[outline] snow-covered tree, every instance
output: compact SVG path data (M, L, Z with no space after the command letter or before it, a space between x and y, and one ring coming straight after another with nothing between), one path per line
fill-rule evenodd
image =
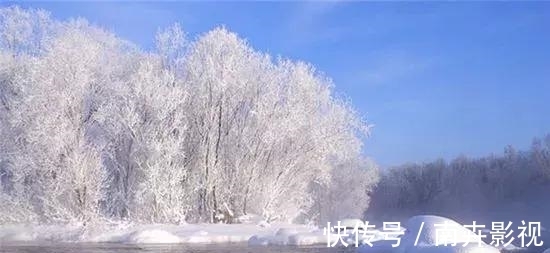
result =
M45 217L53 219L62 219L68 217L86 217L97 214L97 206L100 195L98 179L100 178L99 157L97 150L89 140L88 128L91 123L90 119L93 113L95 93L99 92L100 87L95 86L95 73L98 69L98 60L101 56L101 45L76 28L69 28L66 33L55 40L43 58L39 59L32 74L32 87L29 87L28 94L21 108L22 114L18 123L27 130L24 135L25 146L20 155L22 161L17 171L32 181L31 185Z
M55 33L59 30L56 26L57 23L51 20L49 12L42 10L37 10L33 9L25 10L17 6L12 6L0 9L0 47L4 52L12 55L12 56L24 54L36 55L42 53L50 40L56 35Z
M348 218L352 219L361 218L369 204L371 192L378 181L378 169L374 163L367 159L355 159L338 165L331 173L329 182L314 182L312 185L312 190L315 195L315 203L312 207L310 214L307 218L320 224L328 221L335 222Z
M111 169L124 171L117 175L126 178L125 198L128 200L129 216L136 219L158 222L177 222L184 221L186 214L190 207L186 185L189 179L188 170L185 165L185 154L182 150L185 144L185 133L187 129L187 122L183 104L187 96L180 84L176 82L173 74L163 69L158 58L152 57L145 57L127 83L123 83L112 90L112 100L100 107L100 115L97 119L110 135L109 139L114 141L108 145L121 145L120 139L124 139L125 147L117 147L122 150L107 150L111 152L124 153L122 157L113 155L115 164Z
M44 221L67 220L124 219L145 222L215 221L222 213L234 215L257 213L269 220L318 220L325 207L317 208L318 196L328 196L335 201L343 194L341 186L350 183L363 185L344 197L352 210L348 215L357 215L366 204L355 205L351 198L362 197L376 179L373 168L349 161L361 161L362 136L370 130L348 102L334 95L332 81L309 64L270 56L254 50L246 41L224 28L217 28L189 42L180 26L176 24L158 32L156 39L157 51L143 52L133 45L80 19L63 22L51 20L46 12L9 7L0 9L0 137L0 181L3 201ZM2 208L0 222L21 219L5 215ZM349 177L353 171L358 177Z

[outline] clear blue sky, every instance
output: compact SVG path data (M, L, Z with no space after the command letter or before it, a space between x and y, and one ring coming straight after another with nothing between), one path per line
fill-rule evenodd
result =
M371 156L383 166L396 165L401 163L454 157L458 155L479 156L501 152L504 146L510 144L522 149L528 148L533 137L550 133L550 2L481 2L409 3L385 2L355 3L348 2L318 3L313 2L291 3L260 2L206 3L190 2L136 3L124 2L120 3L21 2L22 7L38 7L48 10L58 19L80 16L146 48L150 48L156 29L178 21L192 38L222 24L247 39L254 48L269 53L310 62L333 79L337 92L350 98L355 107L375 126L370 139L366 140L365 153Z

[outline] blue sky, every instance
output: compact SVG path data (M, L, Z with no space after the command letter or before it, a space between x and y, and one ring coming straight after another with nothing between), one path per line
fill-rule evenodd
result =
M458 155L479 156L500 152L509 144L521 149L528 148L533 137L540 136L550 132L550 2L400 2L224 2L220 3L178 2L144 3L120 2L20 2L21 7L38 7L48 10L58 19L80 16L146 48L151 48L156 30L178 21L192 38L222 24L246 39L258 50L310 62L333 79L338 93L349 98L360 113L375 126L371 136L365 143L365 152L383 166L397 165L402 163L454 157Z

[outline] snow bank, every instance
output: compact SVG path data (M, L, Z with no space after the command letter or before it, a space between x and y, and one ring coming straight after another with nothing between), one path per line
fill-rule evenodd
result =
M261 245L287 245L298 246L319 244L325 246L330 238L332 245L340 238L335 234L325 235L323 229L302 225L276 224L262 225L262 222L250 217L248 224L201 224L167 225L160 224L152 225L139 225L128 223L102 224L47 225L23 226L25 225L0 226L0 242L43 241L68 242L101 242L134 244L213 243L237 243L248 242L250 246ZM449 219L435 216L417 216L410 219L406 224L407 231L401 238L400 246L394 248L390 245L396 242L392 240L385 240L383 231L374 231L375 235L372 247L365 245L358 248L357 253L377 252L406 253L434 252L441 253L451 252L456 253L497 253L499 250L484 243L479 247L474 233ZM457 246L435 246L436 240L436 232L434 224L446 223L456 225ZM355 245L355 234L349 233L349 237L343 239L351 246ZM422 223L424 223L418 245L414 245L417 233ZM470 246L462 247L463 242L470 242ZM345 223L355 224L356 220Z
M326 243L322 231L310 226L283 224L265 224L261 221L252 220L249 224L196 224L174 225L161 224L149 225L140 225L128 223L104 224L89 224L85 226L81 224L63 225L22 225L0 226L0 242L18 242L41 241L64 242L87 242L110 243L145 244L201 243L249 243L253 245L265 245L269 244L284 245L307 245L321 243Z
M152 243L157 244L166 244L181 243L182 239L175 235L167 231L162 230L158 229L152 229L149 230L136 231L128 235L125 241L126 243L147 244Z
M442 217L429 215L423 215L421 216L414 216L407 221L405 226L406 230L405 234L401 237L401 241L398 247L392 247L391 244L395 242L381 241L373 243L373 247L366 245L359 247L357 253L380 253L384 252L399 253L490 253L500 253L498 249L478 240L475 233L456 222L450 219ZM438 239L439 246L436 246L436 231L441 227L436 227L435 224L446 224L446 228L452 228L456 238L446 240L443 237ZM449 244L456 242L456 247ZM421 231L420 235L418 237L418 231ZM443 246L446 242L449 246ZM464 243L469 243L464 247Z
M14 225L0 226L0 242L19 242L42 241L73 241L77 240L83 232L81 224L73 224L71 225L56 226L50 225L42 225L38 226L28 225Z
M444 217L428 215L423 215L421 216L415 216L409 219L406 224L407 231L402 239L402 244L408 246L414 245L419 230L421 230L420 236L418 238L418 244L425 245L436 245L436 231L441 228L436 227L436 225L441 224L441 225L445 224L445 227L453 230L455 234L454 240L445 240L445 237L440 238L440 244L450 244L454 242L459 243L467 243L465 242L477 243L476 234L455 221Z
M348 221L340 223L340 226L347 227L346 231L347 236L338 235L337 231L330 232L328 236L324 230L313 227L299 226L301 227L283 227L270 234L268 233L263 235L255 235L249 239L248 244L253 246L260 245L289 245L294 246L317 245L326 245L330 242L331 245L335 244L339 246L342 245L342 240L348 244L348 247L355 247L356 241L356 235L352 231L359 220L348 220ZM385 238L384 233L378 230L374 230L371 231L373 238L369 241L375 242ZM362 242L366 239L361 233L358 239L358 244L363 244ZM370 233L367 237L371 237Z

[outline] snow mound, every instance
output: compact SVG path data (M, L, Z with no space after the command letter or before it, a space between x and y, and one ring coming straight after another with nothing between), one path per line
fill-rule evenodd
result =
M125 243L146 244L152 243L157 244L169 244L180 243L183 241L179 237L167 231L158 229L152 229L148 230L138 231L132 233L126 238Z
M478 243L477 235L454 220L438 216L428 215L423 215L419 216L414 216L408 220L405 226L407 229L405 234L402 238L402 244L409 246L414 245L419 230L421 235L418 238L418 244L423 245L436 246L437 232L438 229L452 229L454 232L454 239L443 237L445 236L440 236L439 244L450 244L454 242L458 244L462 244L470 241L473 244Z
M422 215L420 216L415 216L409 219L406 224L407 229L401 240L401 244L398 248L398 252L408 253L425 252L450 253L499 253L498 249L484 243L479 240L477 235L457 222L451 219L443 217L430 215ZM437 229L452 229L454 235L452 238L443 236L437 237ZM418 240L415 247L415 242L418 235ZM451 246L454 242L456 246ZM462 246L466 243L469 243L465 246ZM418 234L420 230L420 236Z
M438 216L428 215L422 215L410 218L406 223L406 229L405 233L401 238L400 244L396 247L392 247L393 240L385 241L384 240L373 243L373 247L366 245L359 247L357 253L381 253L385 252L398 253L500 253L498 249L480 241L475 233L464 227L454 220ZM437 229L452 229L455 238L437 238ZM452 246L453 242L457 245ZM462 246L466 243L469 243L465 246ZM445 242L448 246L444 246Z

